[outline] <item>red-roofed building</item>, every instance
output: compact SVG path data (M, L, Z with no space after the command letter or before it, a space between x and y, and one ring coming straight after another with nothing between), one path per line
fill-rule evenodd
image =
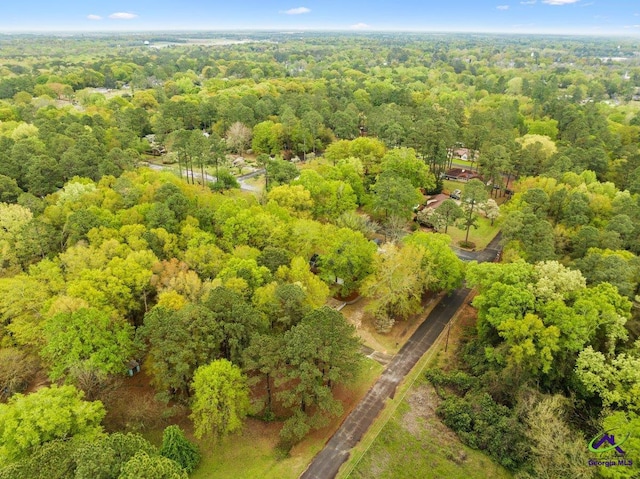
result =
M469 169L457 168L451 168L444 173L444 179L456 181L461 181L466 182L470 180L475 178L482 179L479 174Z

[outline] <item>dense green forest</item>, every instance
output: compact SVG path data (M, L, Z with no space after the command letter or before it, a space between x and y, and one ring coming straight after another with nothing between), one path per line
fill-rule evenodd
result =
M110 401L134 359L140 362L165 410L187 407L194 437L225 436L241 428L247 415L280 423L280 447L285 451L344 412L335 387L355 382L363 364L356 326L327 304L328 298L366 297L366 318L381 335L422 310L424 297L454 290L464 282L476 289L477 323L449 368L427 372L443 401L437 414L466 444L482 450L519 477L637 477L640 460L639 376L640 192L640 45L637 41L565 37L398 34L259 34L147 35L66 37L31 35L0 36L0 401L0 477L182 478L196 469L200 453L177 425L166 427L160 449L114 417ZM481 220L502 231L502 262L464 265L456 256L448 229L467 232L461 246L473 247L468 234ZM631 435L624 445L632 467L591 467L586 445L596 433L617 428ZM451 190L445 180L453 166L481 177L459 185L460 195L431 210L427 198ZM259 188L241 188L246 171L258 174Z

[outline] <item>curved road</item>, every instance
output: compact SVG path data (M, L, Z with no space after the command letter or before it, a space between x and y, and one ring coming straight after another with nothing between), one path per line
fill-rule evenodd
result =
M334 479L341 465L348 459L351 450L362 438L383 408L387 398L393 398L397 387L418 361L431 347L455 313L463 304L471 290L467 288L460 288L441 300L395 356L374 385L351 413L347 417L340 427L313 460L299 479ZM456 253L463 260L493 261L499 252L500 233L498 234L483 251L471 252L456 249Z
M263 169L259 169L247 174L236 177L241 189L245 191L257 192L261 190L260 189L245 182L245 180L264 174L265 170ZM168 170L174 171L171 168L166 166L152 163L142 163L141 166L150 168L157 171ZM204 176L207 181L212 182L218 181L216 177L205 172ZM194 177L200 178L201 174L197 172L194 172Z
M465 250L455 247L452 248L457 256L464 261L470 261L474 260L480 262L489 262L494 261L497 256L500 252L501 248L499 244L502 238L502 234L500 231L487 246L484 250L476 251L471 251Z

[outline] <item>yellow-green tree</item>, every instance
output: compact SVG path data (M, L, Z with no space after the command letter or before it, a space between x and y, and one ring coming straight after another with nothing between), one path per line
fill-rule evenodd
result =
M201 438L208 434L215 434L223 436L240 428L244 419L250 410L249 389L246 377L239 368L226 359L220 359L198 369L195 374L192 386L193 392L192 414L190 416L194 423L196 437Z
M102 431L101 422L106 413L101 401L87 402L83 400L83 393L72 386L59 386L53 385L28 395L16 394L5 404L0 404L0 465L5 465L28 456L39 446L52 440L72 437L91 440L101 435Z

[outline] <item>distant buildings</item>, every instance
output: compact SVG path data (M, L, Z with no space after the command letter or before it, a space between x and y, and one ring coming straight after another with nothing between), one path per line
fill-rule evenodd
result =
M455 148L448 149L448 152L451 158L455 158L460 159L466 161L475 161L479 158L479 153L477 150L475 151L465 147L459 147Z

